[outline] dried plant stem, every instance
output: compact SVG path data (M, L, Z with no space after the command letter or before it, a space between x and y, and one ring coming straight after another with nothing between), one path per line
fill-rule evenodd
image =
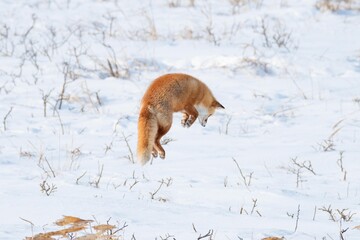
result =
M30 221L21 217L19 217L21 220L26 222L30 224L31 228L32 235L34 235L33 231L34 227L34 223L33 223Z
M50 164L46 157L44 157L44 159L48 166L51 172L53 177L55 178L56 177L55 173Z
M85 176L87 172L85 171L82 175L77 178L76 183L77 184L79 184L80 179Z
M157 190L152 193L150 191L151 199L154 199L156 194L158 193L165 182L164 181L163 179L160 183L159 188L158 186Z
M208 237L210 240L214 238L212 238L213 236L214 231L211 229L204 235L199 234L201 235L196 239L198 240L203 239Z
M68 63L64 63L63 69L64 79L61 91L59 98L59 110L61 110L64 97L66 87L68 78L69 70L69 65Z
M4 130L5 132L7 130L7 126L6 123L7 119L11 113L13 109L13 107L11 107L7 114L5 116L3 120L3 124Z
M314 210L313 221L315 221L316 214L317 210L317 206L315 204Z
M133 163L135 163L134 155L131 148L128 140L129 136L126 137L124 133L122 131L122 135L123 137L129 152L128 159Z
M99 185L103 174L104 164L102 164L99 172L98 175L97 179L90 183L92 185L96 188L99 188Z
M240 175L243 180L244 184L248 190L249 188L247 187L249 187L251 183L252 175L254 173L250 173L248 181L245 175L243 173L238 163L235 158L232 158L236 165L239 171Z
M53 116L56 112L59 121L62 133L63 136L65 134L64 129L63 123L59 112L56 108L56 106L55 106L51 104L51 105L53 108Z
M49 98L52 91L52 90L48 92L50 93L45 94L44 91L41 91L42 95L43 105L43 111L44 117L47 117L47 108L48 98Z
M294 232L296 232L298 228L299 219L300 213L300 205L299 203L298 207L296 219L296 222Z

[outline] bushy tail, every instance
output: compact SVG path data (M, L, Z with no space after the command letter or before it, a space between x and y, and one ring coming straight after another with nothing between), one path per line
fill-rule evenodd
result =
M140 111L140 113L138 121L138 137L137 152L137 156L138 162L142 165L144 165L150 160L153 147L154 147L154 143L156 135L158 128L157 120L155 114L151 111L151 107L147 106L143 106Z

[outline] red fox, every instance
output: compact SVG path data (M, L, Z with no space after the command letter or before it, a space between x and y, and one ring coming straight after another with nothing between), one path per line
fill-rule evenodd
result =
M183 116L181 122L182 127L190 127L198 117L201 126L205 127L208 119L215 111L218 108L225 108L214 97L209 88L201 81L189 75L183 74L175 73L161 76L154 80L148 88L143 97L141 103L140 112L138 122L138 136L137 155L139 163L143 165L147 163L151 158L151 154L155 157L160 156L163 160L165 157L165 152L160 143L160 139L169 131L172 124L173 116L173 112L182 112Z

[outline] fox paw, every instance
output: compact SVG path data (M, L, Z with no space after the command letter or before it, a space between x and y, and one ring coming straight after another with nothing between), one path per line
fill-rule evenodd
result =
M158 152L153 150L152 152L152 156L155 158L159 157L158 156Z
M165 152L160 152L159 155L161 159L165 159Z
M187 124L188 120L186 119L182 119L181 122L182 127L185 127L183 128L188 127Z
M186 120L182 120L181 123L181 124L185 129L186 127L189 128L193 123L193 122L190 118Z
M193 121L189 119L189 120L186 121L185 126L189 128L193 123Z

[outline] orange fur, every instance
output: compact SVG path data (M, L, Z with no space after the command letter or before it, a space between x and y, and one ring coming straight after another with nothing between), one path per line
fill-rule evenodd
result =
M165 152L160 143L160 139L168 132L172 124L173 112L183 112L183 117L181 124L185 127L190 127L198 117L202 126L206 125L208 117L214 113L216 108L224 108L215 98L207 86L199 80L189 75L183 74L167 74L155 79L150 85L142 98L138 124L138 142L137 151L138 161L143 165L147 163L151 158L151 154L156 158L159 154L161 158L165 158Z

